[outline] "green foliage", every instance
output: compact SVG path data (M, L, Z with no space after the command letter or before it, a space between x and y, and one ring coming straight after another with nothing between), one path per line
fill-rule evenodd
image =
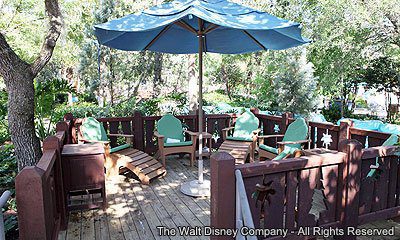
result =
M150 99L144 100L138 103L138 110L143 114L147 116L154 115L158 115L160 112L159 104L161 100L162 99L156 98L152 99Z
M63 104L66 100L66 95L69 93L75 93L75 90L69 84L66 80L56 78L43 81L35 80L34 84L35 90L35 124L37 132L38 137L43 140L46 137L51 134L53 128L54 116L54 108L56 104Z
M0 195L6 190L10 190L14 196L15 190L15 178L18 172L17 162L15 157L14 150L14 146L10 144L0 146ZM4 223L6 236L7 239L12 239L15 234L17 230L17 221L16 216L11 216L6 218ZM11 210L16 211L16 203L14 198L12 198L3 210Z
M214 106L221 102L230 104L232 103L228 96L225 94L223 90L219 90L211 92L205 93L204 92L203 99L203 104L206 106Z
M326 119L329 122L336 124L338 120L342 118L340 105L336 104L332 104L329 108L326 108L322 109L322 114ZM356 116L351 113L353 112L346 107L348 106L344 106L343 113L343 117L346 118L357 118Z
M96 104L83 102L84 103L79 103L75 104L72 106L60 105L56 107L54 111L55 115L54 119L58 121L62 120L64 115L68 113L72 113L74 117L79 118L83 118L91 116L96 117L94 118L104 117L108 116L108 111L104 107L100 107Z
M381 57L371 61L368 66L363 72L363 78L366 83L371 87L375 88L379 91L384 91L400 95L400 61L387 57Z

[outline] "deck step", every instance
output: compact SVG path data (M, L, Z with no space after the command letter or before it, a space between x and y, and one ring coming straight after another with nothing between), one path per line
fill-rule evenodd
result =
M125 149L111 154L111 160L117 162L116 167L121 168L119 172L124 172L128 170L134 173L140 180L144 184L149 184L152 179L160 177L165 176L166 170L161 163L151 156L137 149L129 148L130 149Z

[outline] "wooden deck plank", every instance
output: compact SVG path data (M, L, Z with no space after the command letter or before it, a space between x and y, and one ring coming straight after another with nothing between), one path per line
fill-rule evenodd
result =
M160 226L162 225L155 212L151 205L152 201L148 199L145 199L141 192L142 192L140 187L135 187L133 192L136 197L136 198L140 204L139 205L139 206L149 225L151 231L156 239L170 239L169 237L165 236L159 236L156 226Z
M80 239L81 235L81 219L82 219L81 215L81 211L75 211L77 212L72 212L69 214L67 230L67 234L66 239L69 240L73 240Z
M129 213L128 207L123 194L121 193L124 191L123 188L125 185L129 185L129 183L124 182L123 177L122 177L120 181L118 183L118 189L119 193L117 198L115 198L115 201L118 207L118 213L120 220L122 231L123 234L125 239L139 239L139 235L131 217Z
M180 177L173 171L171 171L171 177L162 179L160 179L160 182L166 182L166 185L170 186L171 188L176 194L191 210L204 226L208 226L210 223L210 219L209 217L210 213L210 209L208 203L201 198L195 198L185 195L180 192L180 186L183 182L195 179L189 176L184 180ZM189 175L188 171L186 171L178 165L180 163L177 163L176 168L180 172Z
M148 240L155 239L155 238L146 219L139 206L139 203L134 194L134 190L133 189L136 185L140 186L140 185L137 181L136 183L132 183L128 186L126 185L122 185L122 192L121 194L123 195L128 208L128 211L133 222L139 235L139 239L150 239Z
M173 212L168 211L164 206L160 200L158 194L155 194L155 193L150 186L142 186L144 197L152 201L152 206L162 224L160 225L170 228L176 228L181 225L179 225L175 224L175 223L172 216L171 216ZM185 237L177 235L172 238L174 239L185 239ZM188 224L183 224L186 225Z
M114 240L125 240L119 216L120 215L119 211L121 210L120 207L115 200L115 198L121 197L121 191L118 185L114 182L107 182L107 186L106 187L108 203L109 205L106 211L108 218L108 224L110 237Z
M110 238L108 225L108 221L106 213L101 209L97 209L99 210L94 210L95 226L95 239L98 240L109 240Z
M95 239L95 227L93 211L89 210L90 211L83 211L82 214L82 230L81 239L84 240L91 240Z

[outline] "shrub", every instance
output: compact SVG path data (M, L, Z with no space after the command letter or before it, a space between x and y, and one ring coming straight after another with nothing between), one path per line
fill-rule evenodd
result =
M17 163L14 152L14 145L9 144L1 146L0 151L0 195L6 190L10 190L14 196L15 190L14 188L15 184L15 178L18 172ZM5 220L5 224L6 239L17 239L18 229L17 223L17 219L15 215L10 215ZM9 202L9 203L2 211L12 210L16 212L16 203L13 197Z

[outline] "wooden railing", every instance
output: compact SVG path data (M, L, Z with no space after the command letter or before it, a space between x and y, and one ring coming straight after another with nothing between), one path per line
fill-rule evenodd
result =
M61 130L69 128L68 123L59 123L57 134L46 138L43 143L43 155L36 166L30 166L26 167L17 175L15 183L16 194L16 198L18 209L18 215L19 235L20 239L57 239L59 230L67 228L66 213L66 200L64 194L63 187L61 161L61 153L64 141L66 141L66 132Z
M344 239L355 239L355 236L347 234L348 227L354 227L368 222L400 216L400 189L398 185L400 167L396 153L397 147L378 147L363 149L358 140L342 140L339 145L340 152L306 156L302 157L278 161L270 161L244 164L235 166L233 157L225 153L216 153L211 158L211 226L218 228L235 228L235 204L231 202L235 199L235 170L241 170L254 223L255 229L287 229L289 235L292 230L296 232L303 226L336 227L344 229ZM265 202L261 202L252 197L256 189L256 184L264 184L268 186L267 196ZM366 177L375 161L380 158L381 176L376 180ZM281 239L282 236L267 235L261 237L267 239ZM292 238L305 238L294 234ZM228 236L222 239L232 239Z
M154 154L157 148L153 134L156 127L156 123L162 116L143 116L140 112L135 111L134 116L126 117L100 118L98 120L103 123L105 129L109 134L121 133L135 136L132 140L135 148L142 150L149 154ZM324 147L322 140L323 134L330 134L332 141L328 148L332 150L338 150L338 144L341 140L348 139L355 139L360 141L365 148L367 140L369 146L380 146L389 136L389 134L380 132L357 129L352 127L352 122L342 122L340 126L329 123L323 123L308 121L309 128L310 148L319 148ZM238 115L234 114L205 114L204 119L203 130L213 134L212 147L216 150L222 143L222 129L233 125ZM260 123L261 134L265 135L272 134L285 134L288 125L294 121L291 113L285 113L280 116L276 116L260 114L256 109L252 109ZM64 119L69 121L67 143L77 143L79 140L79 127L83 119L75 118L70 114L66 114ZM176 116L190 131L198 131L198 115L194 114L190 115L184 115ZM264 142L270 146L275 146L278 139L274 138L268 138ZM110 137L111 147L116 146L118 141L117 137Z
M128 117L102 118L96 119L101 122L102 122L105 129L109 134L121 133L129 135L134 135L133 144L136 148L150 154L154 154L156 150L156 143L153 134L156 128L156 122L163 116L142 116L141 112L135 111L134 116ZM213 148L218 148L222 143L222 129L232 124L236 117L236 114L206 114L204 118L203 130L213 134L217 137L213 139L212 144ZM81 138L79 128L82 123L83 119L78 118L74 118L71 114L67 114L64 119L71 122L70 133L70 143L78 143L80 136ZM181 115L176 117L181 120L184 125L191 131L198 131L198 115ZM110 137L110 143L112 147L117 145L117 137Z

